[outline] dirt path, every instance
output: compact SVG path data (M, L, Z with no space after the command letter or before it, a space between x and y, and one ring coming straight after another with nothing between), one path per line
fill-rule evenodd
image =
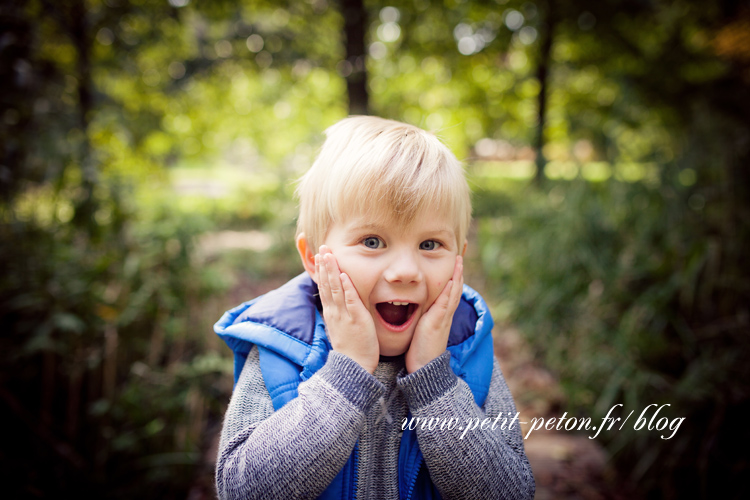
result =
M608 464L606 453L596 441L583 436L563 431L552 431L538 430L532 432L524 444L536 481L537 489L535 499L540 500L554 499L569 500L617 500L634 497L626 493L629 489L620 484ZM558 409L564 406L564 398L560 386L548 371L534 362L530 349L516 330L496 327L494 332L495 344L495 353L500 361L503 372L516 402L520 416L519 420L526 422L535 417L558 417L563 413ZM529 426L521 426L525 436Z

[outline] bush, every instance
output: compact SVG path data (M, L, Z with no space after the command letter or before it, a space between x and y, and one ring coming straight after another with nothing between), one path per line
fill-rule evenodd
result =
M739 248L748 248L747 232L738 227L727 231L722 222L725 208L720 200L707 200L697 191L665 183L654 186L613 181L597 184L580 181L552 185L548 192L529 192L508 216L480 221L483 263L495 292L511 312L508 320L519 325L544 361L559 375L569 397L570 412L600 420L615 403L624 403L624 417L633 409L632 421L651 403L672 405L659 416L687 417L671 440L660 439L658 432L635 431L631 424L617 432L601 433L620 468L646 492L667 498L747 491L739 481L750 466L733 443L748 442L748 430L739 424L750 400L747 331L750 282Z
M0 343L3 382L0 394L6 416L12 423L4 442L1 465L13 498L62 494L100 498L131 498L136 491L140 498L184 498L209 433L204 432L211 421L218 422L224 410L218 398L232 388L220 385L231 378L232 360L222 358L207 345L214 317L206 318L199 313L213 295L226 287L226 281L193 263L194 238L207 227L203 220L172 213L166 203L155 203L138 218L124 210L114 187L105 198L117 200L109 204L101 199L97 205L109 207L108 216L92 229L58 216L43 218L39 209L25 214L15 205L1 205L0 237L5 243L0 248L0 319L4 327ZM33 206L66 202L61 194L57 199L44 196Z

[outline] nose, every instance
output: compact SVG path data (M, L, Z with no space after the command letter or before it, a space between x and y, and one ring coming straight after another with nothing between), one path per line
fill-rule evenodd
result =
M405 250L394 254L387 267L384 273L385 280L390 283L399 283L403 284L418 283L422 281L422 272L418 262L417 257L414 253L408 250Z

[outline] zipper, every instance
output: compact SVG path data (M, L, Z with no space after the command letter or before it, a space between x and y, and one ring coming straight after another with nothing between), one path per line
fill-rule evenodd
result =
M352 475L353 479L350 486L350 494L348 498L352 499L356 499L356 495L358 479L358 449L359 441L357 441L354 448L353 453L354 457L353 464L353 473Z
M407 493L406 500L408 500L412 498L413 490L414 490L419 473L419 471L422 465L422 461L420 460L417 464L415 471L416 469L416 471L407 491Z

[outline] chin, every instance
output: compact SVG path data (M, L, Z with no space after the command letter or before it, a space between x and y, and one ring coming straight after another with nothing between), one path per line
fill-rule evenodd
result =
M407 353L411 341L405 345L401 346L395 345L390 341L387 345L383 345L383 343L380 343L380 355L385 356L397 356Z
M392 357L398 356L402 355L406 353L408 349L397 349L395 350L381 350L380 354L381 356Z
M405 346L402 342L393 342L394 339L390 339L390 342L379 342L380 348L380 356L399 356L403 354L408 351L411 344L411 337ZM404 339L397 339L400 340Z

